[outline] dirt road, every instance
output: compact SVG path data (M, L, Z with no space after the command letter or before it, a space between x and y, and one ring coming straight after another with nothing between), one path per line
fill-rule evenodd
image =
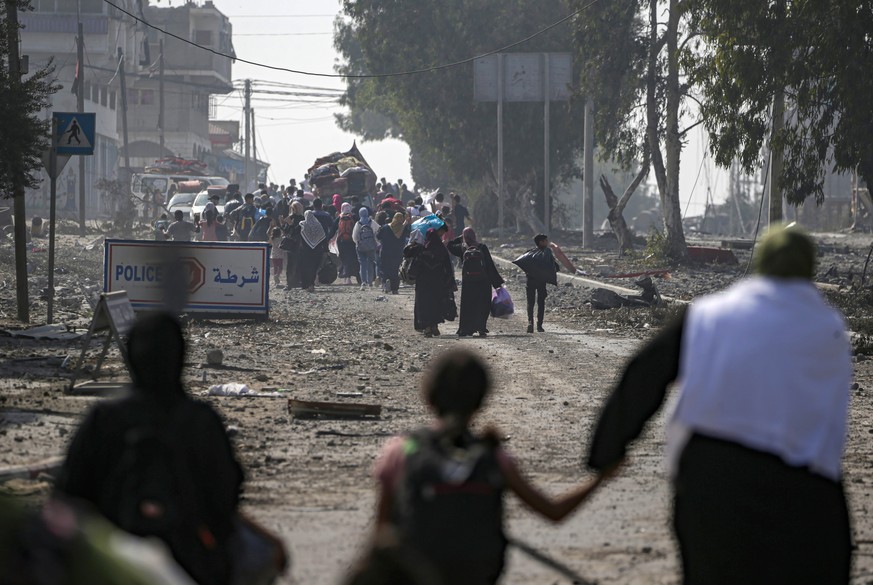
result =
M230 428L248 475L243 504L246 511L283 536L293 553L293 570L282 583L336 584L364 543L372 527L375 491L369 472L380 446L389 436L425 424L429 417L418 396L417 384L432 355L459 345L471 347L486 356L497 378L497 388L479 422L496 423L508 438L506 446L542 488L556 494L585 477L583 457L590 429L610 385L639 339L600 331L603 318L586 320L556 312L546 314L546 334L526 335L524 318L490 321L490 337L458 339L451 324L443 326L443 336L427 340L412 330L412 291L404 288L398 297L344 286L318 287L315 295L271 289L273 308L268 322L193 321L187 326L191 349L185 376L192 393L198 394L217 382L244 382L259 390L286 389L279 398L205 398L216 405ZM508 498L509 533L571 566L583 576L608 584L666 584L679 582L675 547L669 532L669 487L663 467L663 413L633 449L629 466L568 521L556 527L535 518L512 497ZM63 396L59 358L76 351L76 344L0 339L0 465L6 466L62 453L77 418L94 399ZM868 517L873 479L870 361L858 362L846 467L857 546L854 583L873 583L873 524ZM384 414L378 421L331 421L297 420L288 415L286 396L319 400L343 400L383 404ZM512 552L504 583L571 583L566 578L520 554ZM224 350L225 369L204 367L206 352L214 347ZM5 487L13 491L47 493L46 483L17 483ZM520 304L524 290L511 282L509 288ZM360 399L337 398L337 392L361 392ZM110 356L114 368L120 373L117 356Z

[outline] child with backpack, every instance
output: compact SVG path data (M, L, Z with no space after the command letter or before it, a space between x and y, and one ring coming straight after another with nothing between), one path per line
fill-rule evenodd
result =
M360 267L361 290L372 287L375 276L377 245L376 234L379 226L371 219L367 207L362 207L359 211L360 220L355 225L353 229L352 238L356 246L357 255Z
M437 417L431 426L389 440L376 463L374 474L380 486L377 514L377 529L392 528L398 532L398 539L431 565L430 570L452 585L483 585L497 583L503 568L507 538L503 529L503 492L508 490L516 494L531 510L552 521L560 521L574 511L615 469L603 473L556 498L549 497L525 479L516 462L500 444L499 434L493 428L478 436L468 428L472 419L482 406L491 386L491 377L482 359L468 350L452 350L442 354L433 364L422 385L423 397Z

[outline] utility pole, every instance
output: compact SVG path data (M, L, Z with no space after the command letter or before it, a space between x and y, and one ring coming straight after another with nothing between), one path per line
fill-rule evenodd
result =
M12 193L13 197L14 235L16 280L17 314L19 321L29 323L29 305L26 248L26 219L23 177L17 174L13 176ZM18 49L19 34L18 9L16 0L5 0L5 4L7 20L7 43L10 83L14 86L20 86L21 80L19 47Z
M544 216L545 234L551 237L551 201L550 178L550 103L551 99L550 90L550 56L547 52L543 54L544 64L544 174Z
M49 156L50 198L49 239L48 272L48 285L47 314L46 324L53 324L53 313L55 292L54 283L54 267L56 236L56 210L57 188L57 173L58 159L57 150L52 143ZM51 126L52 134L52 141L57 135L57 120L53 117ZM79 157L80 161L85 157Z
M245 131L244 154L244 181L241 189L244 194L248 192L250 175L250 155L251 139L250 116L251 94L251 80L246 78L244 92L244 123Z
M162 37L159 41L159 128L160 157L163 158L165 145L165 103L164 80L164 41Z
M254 165L255 185L256 189L259 182L259 171L256 136L255 121L255 112L254 108L250 108L251 124L251 131L252 139L251 143L252 147L252 161Z
M505 205L504 164L504 154L503 149L504 145L503 128L504 75L504 55L501 53L497 53L497 123L497 162L498 208L498 232L501 243L505 241L505 230L504 209Z
M583 249L591 249L594 244L593 227L593 214L594 166L593 162L594 140L594 127L593 104L591 98L586 98L584 110L584 160L583 191Z
M768 188L769 202L769 224L777 223L782 221L782 207L783 199L780 184L783 166L783 149L781 145L774 146L774 142L781 133L784 127L784 89L778 88L774 96L772 120L772 129L770 141L771 157L770 175Z
M130 180L130 164L127 113L128 115L127 102L125 64L125 57L121 48L119 46L117 51L119 62L119 66L121 93L122 121L125 172L122 180L128 184Z
M84 113L85 84L84 79L84 42L83 23L79 19L77 31L77 75L78 79L77 92L77 112ZM86 206L85 156L78 156L78 167L79 212L79 232L80 236L85 236Z

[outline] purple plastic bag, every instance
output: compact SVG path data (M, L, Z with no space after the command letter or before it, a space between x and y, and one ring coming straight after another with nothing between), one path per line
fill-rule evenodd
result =
M503 287L500 287L492 292L491 313L491 317L503 318L507 318L514 313L514 304L507 290Z

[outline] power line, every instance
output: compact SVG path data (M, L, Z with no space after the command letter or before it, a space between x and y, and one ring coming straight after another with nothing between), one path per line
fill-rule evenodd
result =
M332 35L334 32L305 32L301 33L237 33L232 36L237 37L248 37L252 36L263 37L280 37L303 36L321 36Z
M334 17L338 15L336 14L280 14L278 15L225 15L229 18L305 18L328 17Z
M244 59L215 50L198 44L185 38L155 26L120 7L109 0L102 0L106 3L137 21L151 28L185 43L217 55L251 65L268 69L308 76L331 78L351 78L355 79L374 78L386 78L433 72L468 64L485 57L507 51L549 31L578 15L588 8L599 2L601 0L593 0L576 11L548 26L520 40L495 50L462 60L415 70L376 74L332 74L293 69L260 63Z

